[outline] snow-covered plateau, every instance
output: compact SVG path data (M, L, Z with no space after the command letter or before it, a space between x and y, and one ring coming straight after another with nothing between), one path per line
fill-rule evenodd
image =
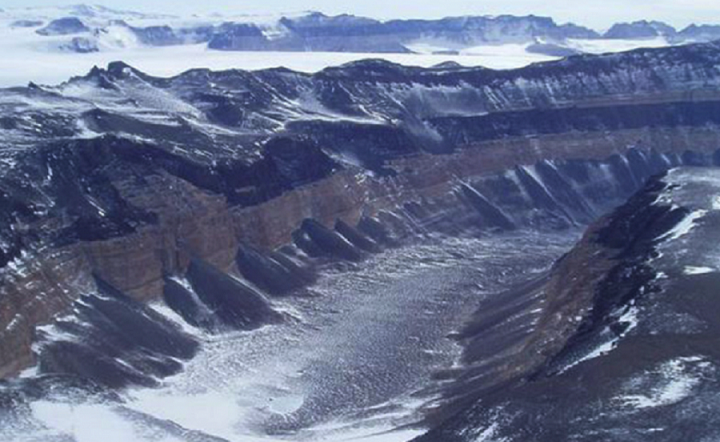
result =
M315 72L327 67L367 58L381 58L401 64L427 67L450 62L465 66L481 66L496 69L511 69L580 53L602 53L720 39L720 26L697 26L678 31L666 25L653 22L635 22L603 34L587 28L570 24L559 25L549 18L531 16L455 17L436 20L398 20L382 21L346 15L328 16L314 11L272 15L219 15L181 17L164 14L148 14L89 5L63 7L10 8L0 12L0 87L24 85L31 81L40 84L56 84L70 77L84 73L94 66L103 66L112 61L122 60L151 75L172 76L192 68L256 70L280 66L304 72Z

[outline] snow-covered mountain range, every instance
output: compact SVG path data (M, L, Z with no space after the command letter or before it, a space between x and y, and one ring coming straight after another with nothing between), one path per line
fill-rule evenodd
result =
M63 7L16 8L0 11L0 87L25 85L29 82L54 84L117 60L122 60L152 75L173 76L192 68L229 69L239 68L249 70L282 67L304 72L316 72L328 67L368 58L379 58L405 65L428 67L450 62L466 66L480 66L496 69L512 69L581 53L598 53L619 52L645 47L661 47L720 38L720 25L692 25L681 31L659 22L619 23L603 33L576 24L559 24L550 18L534 16L479 16L453 17L435 20L397 20L383 21L349 15L329 16L316 12L299 12L271 15L235 15L177 16L116 10L100 6L76 5Z
M504 45L521 45L524 51L556 57L582 52L612 51L644 46L655 46L720 39L720 25L692 25L680 31L662 22L644 21L616 24L604 33L571 23L558 25L552 18L533 16L469 16L427 20L410 19L383 21L350 15L329 16L319 12L308 12L267 16L242 15L238 16L216 15L183 17L116 10L100 6L77 5L73 6L8 9L0 13L0 27L9 39L32 45L38 50L79 52L83 53L149 47L201 44L212 50L227 51L273 51L387 53L412 53L446 55L471 54L478 51L478 47Z

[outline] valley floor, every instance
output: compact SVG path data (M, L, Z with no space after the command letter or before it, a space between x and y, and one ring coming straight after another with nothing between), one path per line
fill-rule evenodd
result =
M290 318L284 325L267 327L256 331L213 337L203 336L203 350L179 375L165 380L160 388L129 390L118 401L75 400L65 395L32 403L29 414L0 429L2 440L31 441L43 440L106 441L337 441L341 440L404 441L423 433L423 428L411 429L420 418L420 410L435 398L439 384L431 379L436 371L457 364L461 349L449 336L459 330L481 301L507 287L540 274L573 245L579 232L573 230L552 234L526 231L477 239L435 238L386 252L356 266L329 268L307 296L276 301L276 306ZM395 432L387 432L398 427L411 428Z

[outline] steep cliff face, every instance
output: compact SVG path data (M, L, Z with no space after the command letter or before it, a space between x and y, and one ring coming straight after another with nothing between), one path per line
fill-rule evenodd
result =
M327 259L355 260L409 237L435 232L456 235L527 227L550 229L587 223L632 194L649 176L677 165L719 164L716 100L719 49L711 44L598 57L575 57L556 63L503 72L475 69L415 69L369 60L309 76L282 70L256 72L195 70L170 79L153 78L118 62L53 88L29 87L2 91L0 203L4 209L0 219L2 283L0 302L0 366L6 375L31 362L34 328L69 310L84 295L102 295L97 279L134 301L154 300L175 292L180 313L198 323L206 306L213 312L225 301L196 295L217 284L239 291L257 315L213 318L208 325L255 326L280 319L266 307L267 294L286 294L312 280L312 265ZM269 286L277 273L296 281L286 286Z
M701 438L717 438L716 382L718 362L716 305L713 285L717 278L717 252L711 244L718 235L717 213L718 175L717 170L680 168L654 179L628 202L592 226L576 247L556 264L548 275L493 298L478 313L460 338L465 340L467 365L447 395L444 423L419 440L467 441L495 438L505 440L595 440L599 437L631 441L647 439L674 440L688 434Z

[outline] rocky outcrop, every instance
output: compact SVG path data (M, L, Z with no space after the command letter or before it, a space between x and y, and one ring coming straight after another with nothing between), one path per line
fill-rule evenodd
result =
M66 17L64 18L60 18L52 21L46 26L36 31L38 34L46 36L65 35L82 33L87 32L90 30L81 20L75 17Z
M273 322L279 321L280 315L273 310L262 294L210 265L196 259L191 262L187 272L187 278L192 288L199 298L210 310L214 312L222 323L234 328L245 329L252 329Z
M9 25L13 28L27 28L38 27L43 26L44 22L40 20L33 20L21 19L13 22Z

